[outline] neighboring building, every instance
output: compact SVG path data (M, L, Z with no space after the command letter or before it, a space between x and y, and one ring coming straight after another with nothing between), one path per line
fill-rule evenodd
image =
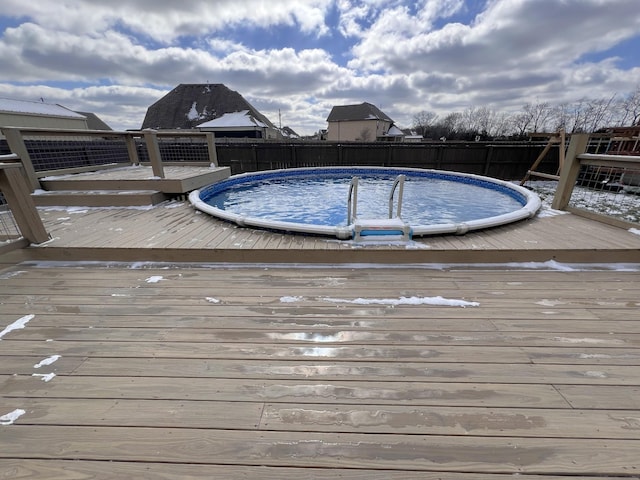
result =
M386 133L382 135L377 138L378 141L397 142L403 142L405 138L405 133L399 128L392 124Z
M267 118L258 111L237 92L229 89L224 84L181 84L148 108L147 112L142 125L142 129L192 129L196 128L213 129L219 128L220 136L235 137L266 138L280 138L278 130ZM227 117L214 124L209 122L223 118ZM237 121L238 125L233 125L233 121Z
M87 117L57 104L52 104L41 102L26 101L0 98L0 127L6 127L10 126L19 127L46 128L71 129L88 129Z
M375 106L369 103L366 102L356 105L334 106L327 119L328 125L327 141L349 141L372 142L376 141L379 137L383 137L388 134L393 124L393 120Z

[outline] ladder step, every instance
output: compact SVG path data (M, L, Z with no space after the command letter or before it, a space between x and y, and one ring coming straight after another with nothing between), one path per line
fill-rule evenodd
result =
M359 219L354 223L353 230L353 239L357 241L362 240L366 237L388 237L392 236L399 237L404 240L411 240L412 232L410 225L405 222L400 218L396 218L389 219Z

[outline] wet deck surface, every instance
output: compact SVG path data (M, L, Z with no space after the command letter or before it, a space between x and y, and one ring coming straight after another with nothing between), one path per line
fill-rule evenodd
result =
M267 265L239 267L182 265L166 268L71 263L67 266L44 264L5 265L0 274L0 415L0 478L125 478L398 479L491 480L519 477L535 479L637 477L640 472L640 272L483 269L276 267Z
M357 243L329 238L285 234L238 227L197 211L186 201L164 202L152 208L40 208L39 212L53 240L22 253L27 258L61 260L142 261L297 263L470 263L539 262L551 260L566 262L640 262L640 236L629 231L582 218L572 214L547 215L509 225L459 236L452 235L418 238L408 243Z

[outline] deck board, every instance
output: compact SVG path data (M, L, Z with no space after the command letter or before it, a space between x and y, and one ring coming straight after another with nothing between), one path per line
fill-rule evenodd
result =
M479 266L424 267L310 266L70 263L66 265L35 262L3 266L0 275L0 331L23 316L33 315L23 328L4 332L0 339L0 417L20 408L26 412L10 425L0 425L0 477L21 478L202 478L292 478L499 480L513 475L538 480L581 478L634 477L640 469L640 304L640 271L594 269L569 271ZM461 307L397 302L411 296L476 301L478 306ZM172 210L161 217L167 228L181 229L182 223ZM299 250L319 248L315 239L297 239ZM264 232L253 241L268 245L280 235ZM59 354L59 360L35 369L35 364ZM56 373L48 382L33 374Z

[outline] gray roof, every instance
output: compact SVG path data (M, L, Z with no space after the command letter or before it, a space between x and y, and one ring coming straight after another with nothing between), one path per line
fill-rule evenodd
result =
M83 112L78 111L74 112L86 117L87 125L89 130L112 130L112 128L101 119L94 113L90 112Z
M334 106L331 111L326 122L345 121L378 120L381 120L393 123L392 119L374 105L364 102L363 103L354 105Z
M3 98L0 98L0 111L12 113L17 113L31 115L37 115L59 117L67 117L80 119L84 117L83 115L66 108L58 104L52 104L41 102L26 101Z
M252 116L271 128L275 128L267 118L259 112L237 92L230 89L223 84L180 84L170 92L152 105L148 109L141 128L164 129L191 129L202 123L221 117L223 114L249 110Z

